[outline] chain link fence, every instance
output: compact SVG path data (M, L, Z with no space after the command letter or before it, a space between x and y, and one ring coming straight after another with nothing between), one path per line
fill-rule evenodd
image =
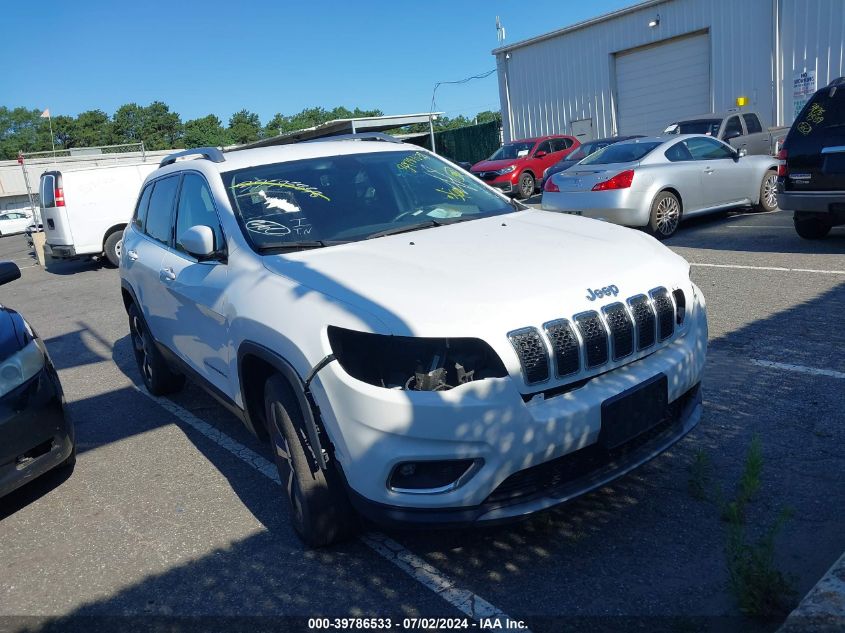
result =
M62 149L35 152L23 153L19 154L19 160L39 162L51 161L61 158L67 158L92 156L96 157L105 155L122 154L140 154L141 159L144 160L146 155L144 144L143 142L90 147Z

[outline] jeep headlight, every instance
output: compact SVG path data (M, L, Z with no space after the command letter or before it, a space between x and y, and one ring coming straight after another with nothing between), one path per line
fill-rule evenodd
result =
M513 172L516 168L515 164L507 167L500 169L496 171L497 174L502 175Z
M422 391L443 391L471 381L485 378L506 376L507 372L500 358L486 342L473 338L427 338L383 335L366 333L330 326L327 330L332 351L343 369L354 378L382 388Z
M44 367L44 357L35 340L31 340L25 347L6 359L0 362L0 397L4 396L38 374Z

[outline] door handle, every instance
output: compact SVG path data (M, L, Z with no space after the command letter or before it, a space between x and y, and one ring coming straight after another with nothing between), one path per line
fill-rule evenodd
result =
M705 173L708 174L713 173L714 169L710 167L706 167L704 170Z
M127 252L127 256L131 261L135 261L139 258L137 251L133 250L128 250Z
M176 274L172 268L165 268L160 271L160 281L167 282L172 281L176 279Z

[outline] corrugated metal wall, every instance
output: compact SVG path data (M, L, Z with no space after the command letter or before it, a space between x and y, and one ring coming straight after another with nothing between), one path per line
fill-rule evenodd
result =
M775 119L774 76L772 53L774 46L773 0L668 0L662 3L652 4L602 22L533 43L497 53L500 93L506 139L553 133L570 133L570 121L592 117L594 138L616 133L613 66L615 53L701 30L709 30L711 46L711 108L724 109L734 106L736 96L748 96L752 107L760 111L765 123L771 124ZM647 23L659 14L659 26L651 29ZM784 0L801 4L807 0ZM511 112L506 111L509 96ZM816 0L838 2L844 0Z
M845 75L845 0L777 0L780 23L779 91L779 124L790 125L794 119L793 100L793 80L796 72L816 71L816 89L826 86L831 80Z

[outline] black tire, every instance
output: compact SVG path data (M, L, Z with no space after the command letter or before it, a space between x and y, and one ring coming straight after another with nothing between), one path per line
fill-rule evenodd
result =
M794 224L796 232L801 238L811 240L823 239L828 235L832 227L832 225L817 217L811 216L805 216L801 217L794 215Z
M649 222L646 228L647 232L659 240L667 239L675 233L680 223L682 215L682 208L680 202L676 196L670 192L666 191L659 193L652 202Z
M104 243L104 254L109 263L114 267L118 267L120 259L118 245L122 240L122 231L115 231L107 237Z
M159 396L177 392L183 388L186 378L172 369L159 351L137 306L133 303L128 310L131 343L138 368L145 386L152 395Z
M533 175L529 172L525 172L520 175L518 185L516 197L520 200L530 198L534 193L536 185Z
M768 170L764 176L760 186L759 197L758 203L754 206L754 210L760 212L769 212L774 211L777 207L776 189L777 175L776 170Z
M359 526L358 518L350 503L339 474L331 462L326 470L320 468L310 445L302 414L296 397L288 383L280 375L273 375L266 381L264 389L265 418L276 465L289 502L291 521L300 539L311 548L323 547L347 539L355 533Z

